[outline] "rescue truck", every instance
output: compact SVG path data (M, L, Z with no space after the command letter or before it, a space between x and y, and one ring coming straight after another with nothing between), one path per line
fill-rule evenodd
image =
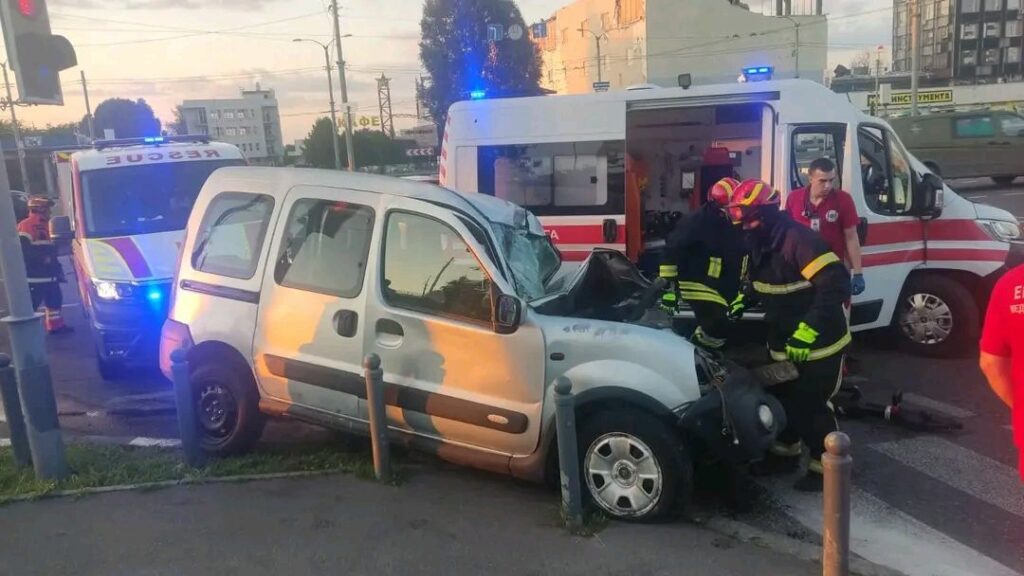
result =
M451 106L443 139L439 176L441 184L459 192L488 194L520 204L537 215L567 262L582 262L595 247L621 250L647 273L655 272L667 234L677 220L701 205L711 185L723 177L762 178L785 194L807 184L807 168L817 157L828 157L837 163L841 187L852 195L859 213L866 291L854 298L851 321L854 331L890 328L911 352L932 356L949 356L969 351L977 339L982 310L993 282L1009 266L1024 262L1024 245L1017 219L1007 211L971 202L958 195L909 153L886 121L865 115L841 96L819 84L801 79L681 88L644 87L592 94L463 101Z
M167 315L168 299L187 222L196 199L208 176L220 167L246 164L241 151L232 144L213 142L206 136L175 136L97 141L92 149L75 152L70 157L70 186L60 186L60 204L68 213L54 218L51 225L56 239L72 239L72 262L83 309L89 320L100 374L107 380L118 376L125 367L156 362L161 327Z

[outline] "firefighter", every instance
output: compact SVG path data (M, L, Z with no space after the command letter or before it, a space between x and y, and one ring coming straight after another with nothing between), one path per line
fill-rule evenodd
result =
M709 192L708 200L696 213L678 223L667 241L665 257L660 269L660 276L667 279L672 287L663 295L662 307L671 313L676 311L679 300L685 301L694 312L697 326L691 338L694 343L708 349L722 349L726 344L730 326L730 309L738 300L742 300L740 287L747 263L742 238L723 211L739 181L727 177L714 185Z
M18 230L26 266L26 270L34 309L38 309L42 304L45 308L44 324L48 334L60 334L72 332L72 328L64 323L62 316L63 301L60 283L64 282L64 274L58 259L56 247L50 237L49 225L52 202L47 198L33 197L28 202L29 216L18 224Z
M795 222L779 208L779 195L767 183L749 179L736 188L726 210L733 223L742 226L750 255L750 277L754 294L763 303L769 330L768 345L774 361L794 361L800 374L797 380L776 387L775 392L786 409L789 426L771 452L795 464L802 452L801 439L806 446L811 458L806 475L797 481L795 488L802 491L820 491L822 487L821 457L826 435L838 429L830 400L838 392L843 370L844 352L851 340L842 304L850 298L851 282L849 271L818 234Z

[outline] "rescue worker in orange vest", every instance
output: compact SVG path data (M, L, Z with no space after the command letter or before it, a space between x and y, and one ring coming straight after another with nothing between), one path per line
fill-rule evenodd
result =
M739 182L731 178L725 178L716 183L709 192L707 202L694 214L679 222L667 240L665 254L659 275L669 281L671 287L662 296L662 308L671 313L677 312L680 300L688 303L695 315L697 326L690 340L704 348L715 350L721 349L726 345L731 326L730 309L742 301L741 285L748 261L741 235L731 223L724 209Z
M23 253L33 306L37 310L42 304L45 308L44 324L48 334L60 334L72 332L72 328L64 323L62 316L63 301L60 283L64 282L64 274L58 259L56 247L51 238L49 229L51 201L45 198L33 197L28 202L29 216L17 225Z
M742 226L750 254L750 277L754 294L763 304L769 329L768 346L774 361L792 361L797 367L800 376L794 381L775 386L773 391L785 407L789 426L772 450L772 454L795 464L802 453L801 439L811 457L806 476L797 481L795 488L802 491L821 491L823 483L821 460L825 437L838 428L831 402L841 383L845 350L852 341L842 305L850 298L851 282L849 270L819 235L794 221L779 208L779 194L761 180L747 180L737 187L727 208L729 216L734 224Z

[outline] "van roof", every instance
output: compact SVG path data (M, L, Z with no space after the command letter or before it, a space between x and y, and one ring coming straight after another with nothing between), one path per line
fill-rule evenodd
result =
M208 180L206 186L215 191L232 187L232 181L252 180L267 184L260 189L270 189L276 200L281 201L290 189L296 186L314 186L344 189L414 199L481 217L491 222L508 225L516 225L516 214L521 208L505 200L482 194L465 195L427 182L356 172L301 168L245 167L225 167L214 172ZM530 217L531 231L540 234L544 233L535 217Z
M170 142L168 143L140 144L76 151L71 156L71 160L77 164L79 170L83 171L139 165L209 160L240 160L245 159L239 148L231 144L222 142Z

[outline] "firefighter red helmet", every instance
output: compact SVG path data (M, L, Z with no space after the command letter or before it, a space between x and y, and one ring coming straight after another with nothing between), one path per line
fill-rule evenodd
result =
M724 178L713 185L709 192L708 197L709 201L718 206L723 208L729 204L734 191L740 184L739 181L733 178Z
M780 202L779 194L769 184L757 179L748 179L735 188L727 206L727 212L733 224L738 225L745 224L759 219L761 212L767 208L773 208L777 210Z

